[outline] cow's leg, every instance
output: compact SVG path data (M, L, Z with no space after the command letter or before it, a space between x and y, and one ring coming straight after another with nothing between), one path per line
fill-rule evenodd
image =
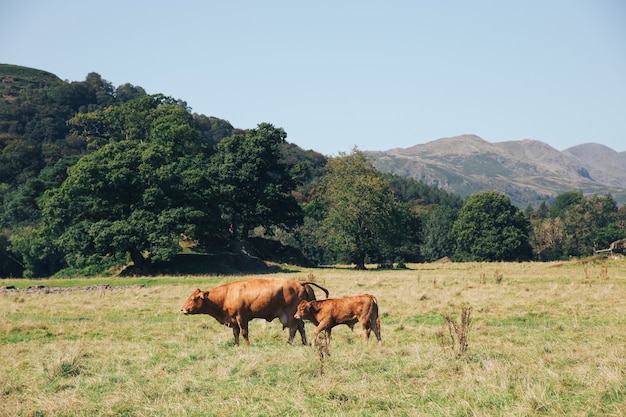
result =
M237 326L234 326L234 329L238 327L238 331L237 334L240 330L242 337L243 335L245 345L249 347L250 344L248 336L248 321L239 317L237 319ZM236 337L236 345L238 345L238 335Z
M376 318L371 321L373 321L372 326L371 326L373 330L376 337L377 337L378 343L380 345L382 345L382 340L380 330L380 322L379 317L376 317Z
M305 347L307 345L307 341L306 337L305 326L304 321L300 320L297 320L297 329L299 332L301 336L302 343ZM294 331L294 335L295 337L295 333ZM292 339L293 341L293 336Z
M363 331L364 337L364 343L367 345L369 341L371 330L371 325L369 319L366 321L361 323Z
M300 320L296 321L294 321L289 327L289 336L287 344L292 345L297 331L301 334L302 344L306 346L307 344L306 336L304 326L304 322Z
M293 345L293 340L298 329L297 325L296 323L292 323L289 327L289 331L288 342L287 340L288 345Z
M331 328L330 326L326 329L325 334L326 347L328 347L330 346L331 332Z
M235 347L239 346L239 339L240 329L238 325L233 325L232 327L233 331L234 341L234 345Z
M249 346L250 344L248 336L248 322L244 322L241 330L242 335L244 339L244 342L246 346Z
M280 320L283 325L283 329L288 328L289 330L289 335L287 343L292 346L295 335L298 330L299 331L302 339L303 345L307 345L306 338L304 327L304 323L302 320L293 318L293 315L289 315L283 312L279 317Z
M281 322L283 326L283 329L288 328L289 332L288 341L287 340L288 345L292 345L295 334L298 329L298 324L296 320L291 316L290 316L283 311L278 317Z

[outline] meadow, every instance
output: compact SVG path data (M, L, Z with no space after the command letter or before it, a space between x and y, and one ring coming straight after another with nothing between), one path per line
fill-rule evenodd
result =
M382 347L373 341L366 347L358 324L353 332L346 326L335 327L328 356L322 356L316 347L286 344L287 333L278 322L253 321L250 325L250 346L233 347L232 331L208 316L183 316L179 308L194 288L208 289L227 281L246 279L252 276L202 276L139 278L103 278L52 280L0 279L0 288L39 285L68 287L109 283L109 289L52 293L0 291L0 416L508 416L626 416L626 260L598 260L543 263L453 263L409 264L407 270L379 270L357 271L346 268L291 269L265 277L313 280L329 289L332 298L369 292L378 298L381 317ZM466 345L460 342L458 330L466 330ZM313 326L306 323L307 336L311 339Z

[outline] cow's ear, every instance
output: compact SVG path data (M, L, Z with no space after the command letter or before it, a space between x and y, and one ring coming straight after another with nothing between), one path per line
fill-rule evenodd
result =
M209 291L207 290L208 291L204 291L202 294L202 298L206 300L209 298Z

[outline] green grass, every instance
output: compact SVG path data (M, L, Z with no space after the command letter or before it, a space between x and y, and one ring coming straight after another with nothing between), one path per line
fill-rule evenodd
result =
M33 416L314 416L331 415L354 416L624 416L626 412L626 308L626 262L608 261L585 265L574 262L543 264L489 264L483 263L411 265L408 271L321 269L269 276L309 280L311 274L336 297L367 292L378 296L384 346L363 346L361 329L334 328L329 357L321 358L316 348L286 345L287 334L278 322L253 321L250 326L251 347L232 348L232 332L208 316L184 316L178 312L185 299L197 286L206 290L220 283L250 276L103 279L103 283L143 285L104 291L76 291L46 294L0 293L0 415ZM444 317L449 313L457 317L462 305L473 308L466 354L459 356L451 348ZM97 277L84 280L58 280L68 285L83 286L98 282ZM28 280L2 280L2 285L33 286ZM496 271L504 276L500 284L493 281ZM311 339L313 326L307 323L307 334ZM51 287L54 281L35 281Z

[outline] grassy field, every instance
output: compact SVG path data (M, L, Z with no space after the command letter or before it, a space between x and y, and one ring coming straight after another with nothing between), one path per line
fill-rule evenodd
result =
M335 269L295 270L269 277L307 280L313 277L335 297L365 293L376 294L380 305L383 346L363 346L361 329L335 328L329 356L322 358L316 348L286 345L287 334L278 322L253 321L250 326L251 347L232 348L232 332L208 316L183 316L178 310L194 288L210 289L222 282L250 278L246 276L131 279L96 279L52 281L0 280L0 287L39 285L78 286L110 283L113 289L54 293L0 293L0 416L260 416L625 416L626 408L626 260L581 263L576 261L557 263L453 263L409 265L409 270L392 271ZM451 324L461 327L461 312L471 313L465 353ZM313 325L306 324L310 340Z

